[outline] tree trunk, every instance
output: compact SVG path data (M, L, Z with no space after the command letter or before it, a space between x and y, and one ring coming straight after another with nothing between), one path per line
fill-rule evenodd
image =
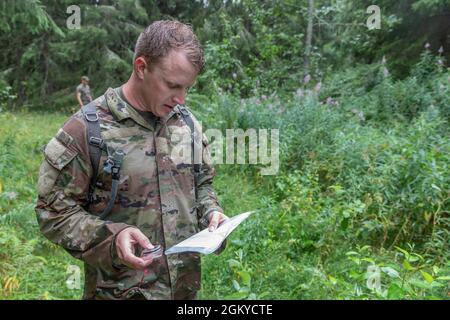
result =
M46 34L43 36L42 55L42 61L44 68L44 77L43 82L41 88L41 95L44 99L46 98L48 82L49 64L49 54L48 33L44 33Z
M310 62L310 58L312 42L313 30L313 24L314 4L314 0L309 0L308 15L308 21L306 38L305 47L304 68L304 75L309 74Z

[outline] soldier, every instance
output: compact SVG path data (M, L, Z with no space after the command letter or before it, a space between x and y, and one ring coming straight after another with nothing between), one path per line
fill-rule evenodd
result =
M76 97L80 107L87 104L93 100L92 97L89 85L89 78L86 76L82 76L81 79L81 83L77 86L76 91Z
M200 256L194 252L164 256L153 261L152 256L140 257L140 251L158 245L168 248L207 227L213 230L227 218L219 204L212 183L215 172L211 164L207 138L203 135L198 135L201 148L200 161L188 161L174 152L183 137L196 137L201 125L184 105L186 93L204 67L203 51L191 27L176 21L157 21L146 28L137 39L132 73L128 81L119 88L110 88L101 96L72 116L49 142L44 151L45 159L40 167L36 212L41 231L51 241L60 245L72 255L85 262L84 299L195 299L200 286ZM195 140L187 139L188 151ZM216 253L224 249L223 245Z

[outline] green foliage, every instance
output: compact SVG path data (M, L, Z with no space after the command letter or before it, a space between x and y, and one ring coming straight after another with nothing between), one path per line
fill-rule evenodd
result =
M338 298L343 299L392 299L396 300L403 299L438 299L445 294L448 289L449 271L450 273L449 265L445 265L441 267L436 266L419 254L409 251L396 247L397 252L390 253L382 252L374 259L373 248L367 246L359 247L354 251L347 251L346 255L351 264L349 264L346 271L335 277L330 275L325 284L334 288L338 294Z
M35 188L42 148L69 115L77 110L74 91L81 75L88 74L95 96L126 81L131 71L134 43L140 31L152 20L175 17L192 24L204 45L208 67L188 97L188 104L206 128L274 129L280 129L280 172L274 176L260 176L258 165L218 165L215 185L222 205L228 215L259 209L228 238L228 249L220 256L211 255L203 259L203 299L448 299L450 237L449 164L450 77L445 29L448 1L423 0L379 1L382 12L382 29L369 31L365 25L369 1L315 1L313 37L308 75L304 75L305 33L308 18L307 1L217 0L188 2L179 0L159 1L115 0L100 5L82 4L82 27L78 30L67 30L65 11L72 1L34 0L3 4L0 16L2 68L0 75L0 289L0 299L72 299L81 297L82 288L71 290L66 286L68 265L83 265L41 236L34 216ZM45 130L35 123L46 123Z
M247 168L240 174L249 176L266 187L258 186L258 194L264 194L253 206L262 209L237 231L229 249L214 267L231 268L232 274L221 273L221 283L205 277L205 290L217 298L222 296L212 283L222 287L225 293L233 297L246 298L252 293L252 298L291 299L445 299L448 291L450 229L448 187L450 183L448 172L449 138L447 111L447 104L438 102L446 91L448 74L436 68L428 73L421 70L423 63L419 62L415 69L428 75L419 81L416 75L395 82L385 78L382 65L362 67L336 75L318 91L302 87L292 96L240 99L218 95L219 102L206 103L207 107L199 107L206 123L217 123L220 127L265 128L276 127L280 129L281 173L271 178L260 178L253 168ZM371 108L384 108L371 101L362 113L352 111L361 99L373 95L381 95L380 86L384 86L386 96L403 97L396 102L406 108L393 108L391 117L382 117L387 110L379 109L378 117L366 115ZM247 272L251 280L251 286L243 285L238 270ZM414 100L406 92L417 97L414 114L408 111ZM415 247L403 252L396 247L405 248L411 243ZM232 253L240 250L245 254L236 258ZM334 87L338 82L342 79L341 91ZM332 99L324 99L335 92ZM220 192L228 192L219 185ZM426 93L425 97L420 98L420 93Z
M2 112L10 103L11 102L17 98L17 96L13 94L12 89L12 87L7 85L4 81L0 81L0 112Z
M0 156L0 299L72 299L79 298L81 294L81 289L69 290L65 283L68 277L66 273L68 265L75 265L82 268L82 264L74 259L60 248L52 244L42 236L39 230L34 210L36 195L36 175L42 158L41 154L42 148L55 133L67 115L55 114L21 113L13 114L3 111L0 115L0 148L2 152ZM48 123L47 130L43 132L42 127L34 125L37 123Z

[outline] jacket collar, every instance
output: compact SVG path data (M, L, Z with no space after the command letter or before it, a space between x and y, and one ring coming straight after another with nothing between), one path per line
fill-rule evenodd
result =
M108 106L115 119L119 121L130 118L140 125L154 132L154 129L147 120L146 120L132 107L121 98L116 90L112 88L108 88L108 89L105 93L105 98ZM163 124L167 122L170 118L176 114L180 115L180 111L177 105L169 114L164 117L160 118Z

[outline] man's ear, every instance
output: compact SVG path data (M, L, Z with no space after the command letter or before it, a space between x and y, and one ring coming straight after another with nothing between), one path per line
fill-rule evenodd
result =
M141 79L141 81L144 77L144 72L147 67L148 69L148 65L144 57L141 56L141 57L136 58L135 62L134 63L134 70L139 79Z

